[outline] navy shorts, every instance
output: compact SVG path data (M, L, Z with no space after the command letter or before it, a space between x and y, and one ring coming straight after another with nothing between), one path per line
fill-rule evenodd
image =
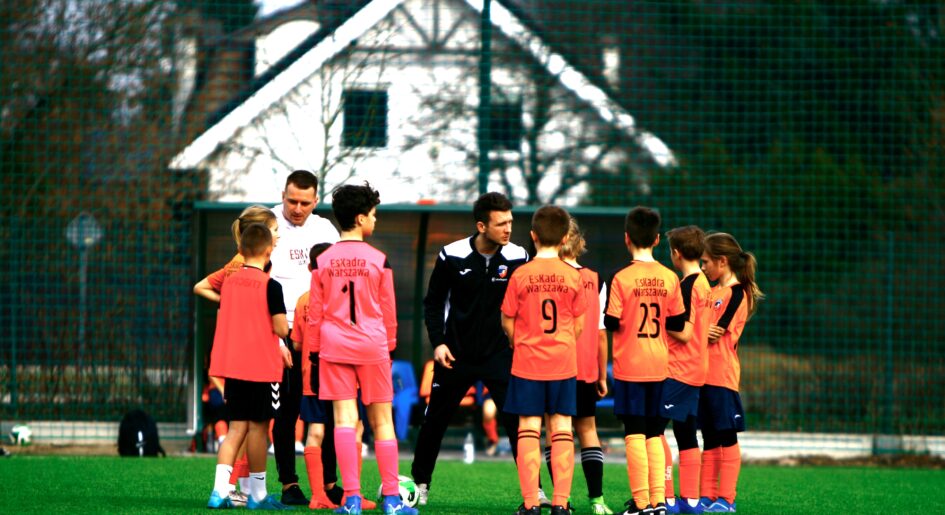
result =
M600 398L597 393L596 382L590 383L583 381L576 381L577 395L577 418L596 417L596 410L597 402Z
M257 382L227 378L225 386L225 398L230 421L267 421L273 418L275 411L273 393L274 391L278 401L279 383Z
M319 399L315 396L310 396L306 395L302 397L300 407L300 417L303 421L308 423L327 424L333 420L333 407L331 402Z
M572 378L561 380L530 380L511 376L504 408L505 412L522 416L541 416L545 414L556 414L572 416L576 416L576 379Z
M735 391L719 386L706 385L701 388L699 400L699 428L719 431L728 430L733 430L740 432L745 430L745 417L739 393Z
M660 403L662 399L663 381L649 382L633 382L614 379L614 413L618 416L635 416L660 417Z
M686 421L690 416L694 417L698 416L699 408L700 388L683 383L674 379L668 378L664 383L661 403L660 408L660 415L665 418L678 421Z

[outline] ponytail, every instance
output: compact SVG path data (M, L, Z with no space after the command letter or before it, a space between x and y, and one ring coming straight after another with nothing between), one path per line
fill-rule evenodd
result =
M749 318L755 313L758 301L762 300L765 296L755 280L757 265L757 258L750 252L744 251L732 235L725 233L713 233L706 236L705 243L706 251L712 258L726 257L730 268L737 279L746 295L748 303L748 314Z

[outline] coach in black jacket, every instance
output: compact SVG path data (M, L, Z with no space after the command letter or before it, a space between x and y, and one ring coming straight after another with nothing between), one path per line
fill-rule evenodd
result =
M509 242L512 228L511 202L501 193L486 193L478 198L473 209L477 230L476 234L445 246L438 256L424 301L426 326L434 349L434 374L429 402L419 434L412 466L412 475L420 490L420 503L425 504L435 464L447 426L470 386L481 380L489 390L500 411L500 415L514 454L516 450L518 417L501 412L510 378L512 351L500 323L500 307L513 271L528 260L528 253L521 247Z

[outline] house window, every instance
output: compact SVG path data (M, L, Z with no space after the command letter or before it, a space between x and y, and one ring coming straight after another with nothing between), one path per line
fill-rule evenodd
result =
M348 147L385 147L387 142L388 93L384 91L372 90L351 89L344 91L343 96L343 130L342 145Z
M520 150L523 133L522 114L522 100L507 100L493 99L490 112L489 132L492 148L504 150Z

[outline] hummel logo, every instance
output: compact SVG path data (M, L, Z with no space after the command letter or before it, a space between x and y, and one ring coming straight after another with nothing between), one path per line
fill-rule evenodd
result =
M468 268L459 272L460 275L463 276L472 271Z
M672 404L664 404L664 409L668 410L674 407L676 405Z

